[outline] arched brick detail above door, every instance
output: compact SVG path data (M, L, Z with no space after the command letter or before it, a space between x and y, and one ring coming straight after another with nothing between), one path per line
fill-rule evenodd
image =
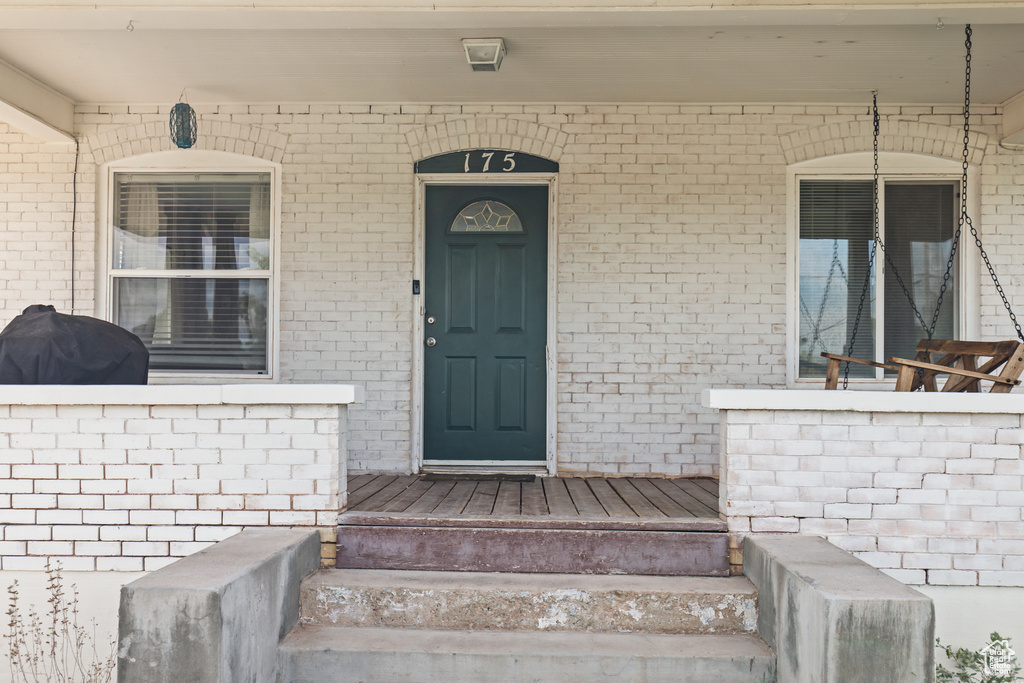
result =
M277 163L282 163L288 143L288 136L268 129L221 121L205 121L200 118L198 125L197 140L193 149L223 151L263 159ZM179 149L171 142L168 121L163 120L134 125L98 133L88 137L87 142L96 162L100 164L143 154Z
M791 164L818 158L854 152L869 152L873 150L873 125L870 120L830 124L814 128L794 131L779 138L787 164ZM904 121L881 121L879 136L879 151L915 153L959 160L963 159L963 129L935 124ZM990 141L988 135L970 131L968 147L968 161L973 164L981 164Z
M406 136L413 158L418 160L453 151L473 149L499 149L524 152L558 162L570 137L567 133L532 122L496 117L478 117L452 120L408 132Z

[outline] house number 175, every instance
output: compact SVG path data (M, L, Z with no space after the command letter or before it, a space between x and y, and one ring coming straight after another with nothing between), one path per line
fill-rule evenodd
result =
M465 157L464 172L468 173L472 171L471 165L472 160L474 167L479 160L483 160L482 172L486 173L490 171L492 161L499 165L494 170L499 170L503 172L511 172L515 167L515 152L505 153L503 157L499 157L496 161L494 158L497 152L490 151L488 152L469 152L465 153Z

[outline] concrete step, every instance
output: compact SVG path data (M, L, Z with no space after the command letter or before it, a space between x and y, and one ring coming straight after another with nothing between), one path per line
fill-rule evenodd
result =
M602 632L676 634L750 634L757 630L757 591L744 576L722 578L645 576L365 570L321 570L306 578L301 589L301 620L306 624L354 627L393 627L427 629Z
M729 576L728 534L723 531L679 531L643 529L641 524L636 529L530 528L514 525L527 523L510 521L507 527L417 526L395 523L371 525L364 519L342 515L344 523L338 525L337 564L338 568L377 569L564 573L589 574L633 574L691 576Z
M754 635L691 635L510 631L431 630L306 625L294 629L280 645L278 663L279 683L328 683L336 681L371 683L430 683L463 681L477 683L564 683L568 681L613 681L623 683L775 683L775 659L770 649Z

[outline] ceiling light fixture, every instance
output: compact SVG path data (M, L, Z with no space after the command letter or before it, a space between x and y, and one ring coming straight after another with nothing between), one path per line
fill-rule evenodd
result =
M463 39L462 43L469 63L474 71L495 71L499 69L505 53L504 42L502 38L483 38L479 39Z

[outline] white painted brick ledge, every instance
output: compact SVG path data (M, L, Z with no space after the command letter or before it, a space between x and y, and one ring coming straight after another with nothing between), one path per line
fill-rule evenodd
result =
M776 389L772 390L720 389L704 389L701 403L706 407L722 410L820 411L886 412L903 413L983 413L1024 414L1024 394L975 394L963 393L871 391L858 390L842 391Z
M238 384L230 385L9 385L4 387L0 405L280 405L344 405L363 402L363 390L361 386L342 384Z

